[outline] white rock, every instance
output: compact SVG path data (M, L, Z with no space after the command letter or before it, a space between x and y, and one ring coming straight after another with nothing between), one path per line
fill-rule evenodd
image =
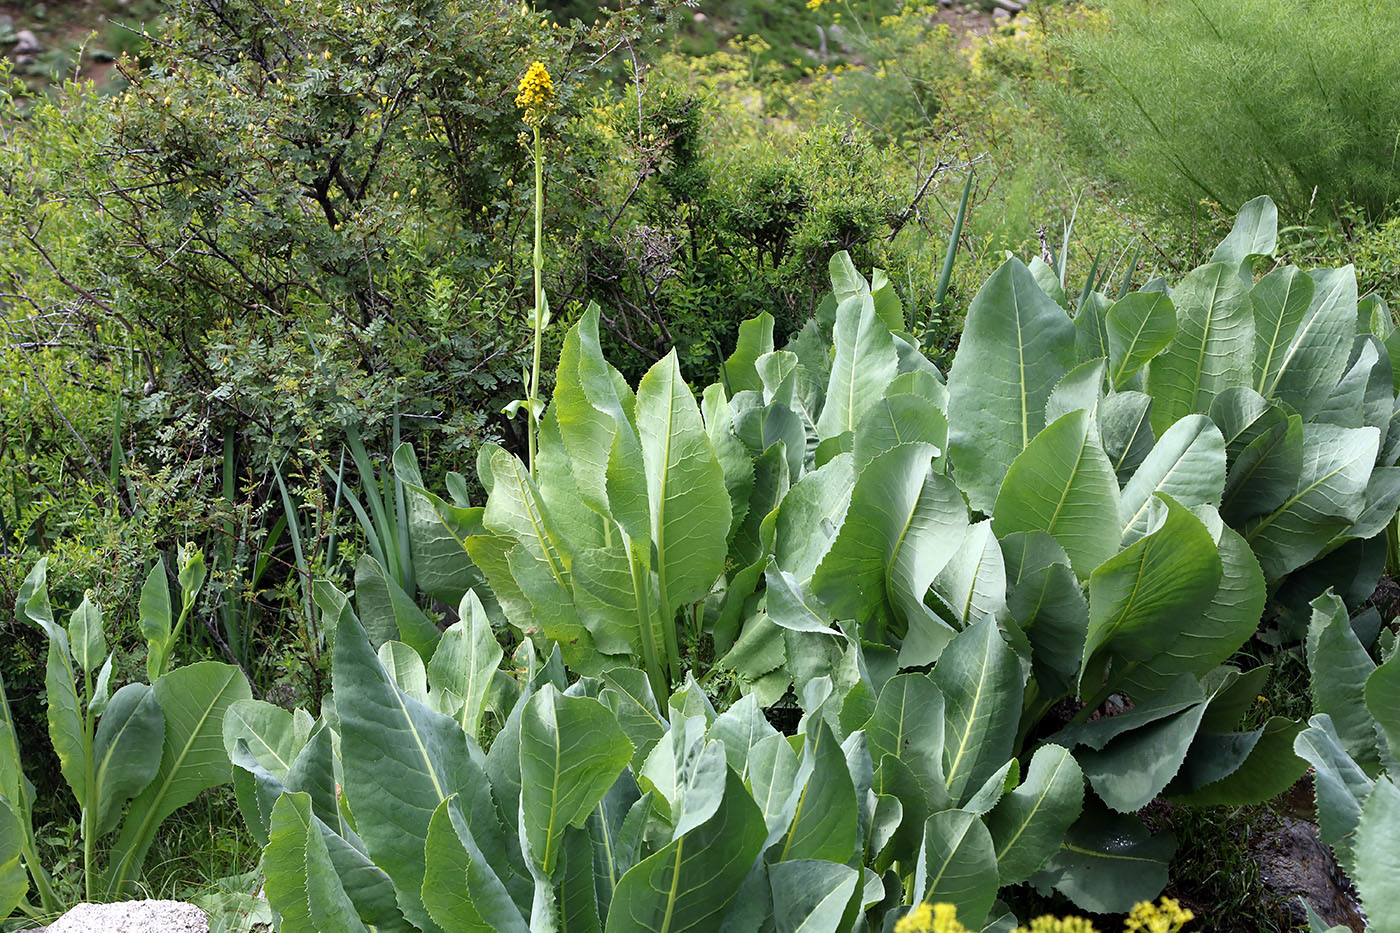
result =
M175 901L146 900L106 904L78 904L46 929L45 933L208 933L209 927L208 919L202 910L189 904Z

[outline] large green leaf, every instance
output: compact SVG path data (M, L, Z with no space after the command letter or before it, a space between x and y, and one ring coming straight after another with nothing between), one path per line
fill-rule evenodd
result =
M1357 322L1357 287L1354 268L1349 265L1340 269L1321 269L1309 273L1314 285L1310 302L1278 365L1276 377L1260 394L1268 397L1277 396L1288 403L1307 421L1321 408L1347 368Z
M1128 480L1153 447L1155 439L1150 422L1151 398L1144 393L1131 391L1108 394L1100 403L1098 417L1100 434L1105 452L1120 482Z
M1201 613L1172 626L1172 636L1161 651L1123 672L1117 683L1132 696L1145 696L1162 690L1182 673L1203 675L1231 657L1257 630L1265 605L1266 585L1257 561L1242 537L1206 508L1194 510L1216 539L1221 568L1219 583L1214 595Z
M472 762L465 737L457 722L415 700L399 689L374 653L363 629L353 615L343 613L336 626L332 672L333 697L340 728L344 790L369 856L392 878L403 914L423 931L437 930L421 900L425 861L424 851L431 817L441 802L459 792L469 799L486 786L481 766Z
M1089 580L1090 622L1083 655L1089 687L1096 688L1104 660L1113 656L1112 676L1116 681L1126 674L1125 669L1150 660L1174 641L1182 620L1195 619L1208 607L1221 581L1222 564L1212 535L1200 519L1168 497L1158 497L1160 517L1153 517L1154 530L1099 566Z
M74 681L74 674L69 659L66 637L60 640L51 637L47 648L45 671L45 699L50 742L59 761L60 771L80 806L88 806L88 781L86 766L84 719Z
M999 537L1022 531L1046 531L1063 546L1077 575L1083 579L1115 552L1121 527L1119 489L1112 467L1102 449L1090 413L1080 410L1065 415L1037 435L1011 465L996 501L991 525Z
M741 391L762 389L762 383L754 365L759 357L774 350L773 328L775 319L767 312L761 312L758 316L744 321L739 326L735 350L722 365L720 374L727 392L731 396Z
M1109 376L1112 387L1116 390L1123 388L1139 370L1168 345L1176 334L1177 316L1170 298L1162 292L1134 292L1117 301L1107 312L1106 323L1108 342Z
M1243 531L1267 578L1273 582L1317 557L1334 536L1356 520L1364 508L1367 485L1378 450L1379 434L1375 427L1350 429L1328 424L1303 424L1303 459L1293 490L1277 508L1249 523Z
M1395 845L1400 833L1400 791L1390 779L1380 778L1364 806L1355 836L1354 846L1357 856L1353 877L1369 922L1368 929L1374 933L1397 933L1400 929L1400 846Z
M768 870L774 909L774 919L778 933L838 933L843 916L862 876L857 869L833 862L816 860L789 860L773 864Z
M693 397L680 374L678 359L674 352L653 366L639 384L636 403L637 421L645 467L651 515L651 536L663 616L668 620L678 607L699 600L711 587L724 568L731 514L723 473Z
M932 618L922 601L932 581L962 540L967 524L966 508L956 486L929 468L934 448L917 443L898 446L877 458L857 477L845 523L812 578L813 589L839 619L901 621L910 628Z
M1230 387L1248 385L1252 374L1254 323L1247 290L1235 265L1215 262L1197 268L1185 277L1172 294L1179 322L1176 334L1169 345L1152 362L1147 377L1147 391L1153 398L1151 422L1158 435L1187 414L1207 411L1215 396Z
M412 647L425 661L431 656L442 633L437 627L376 559L365 553L356 565L355 580L355 597L357 612L376 648L391 640L400 641Z
M1003 638L994 618L987 617L964 630L945 648L931 677L944 698L945 712L943 767L949 799L957 806L962 806L1012 755L1020 714L1023 677L1018 657Z
M1077 760L1100 798L1112 808L1123 813L1132 813L1144 807L1163 790L1178 772L1195 737L1206 708L1205 703L1197 703L1183 710L1123 732L1099 749L1083 749L1077 755Z
M1006 565L999 542L992 531L990 520L985 520L970 527L965 541L934 580L933 590L951 611L956 626L962 629L986 616L1001 617L1006 607L1007 591Z
M1181 771L1163 793L1175 801L1196 806L1232 806L1261 804L1287 791L1306 771L1308 765L1293 752L1294 741L1303 728L1302 723L1283 717L1273 717L1261 727L1248 733L1223 734L1200 732L1194 741Z
M1009 467L1044 426L1044 407L1053 387L1075 363L1075 329L1065 311L1041 290L1029 269L1018 260L1009 259L990 277L972 300L948 381L951 458L972 508L989 513Z
M609 933L648 931L662 933L698 933L716 929L758 855L766 834L762 815L738 776L726 768L725 787L721 803L709 820L664 847L629 870L620 881L614 893L606 927Z
M1025 633L1032 647L1032 667L1040 690L1048 695L1059 696L1069 693L1077 683L1089 618L1089 605L1062 547L1047 532L1016 532L1002 541L1008 574L1008 606L1011 617Z
M404 485L410 550L415 582L419 590L449 605L456 602L467 590L484 582L483 574L472 562L465 549L465 540L472 535L483 533L481 507L470 507L464 497L449 503L425 488L412 444L402 443L395 449L392 460L397 480Z
M886 386L898 373L898 355L890 328L880 316L871 294L856 292L841 300L837 308L833 332L834 354L823 407L816 424L818 435L825 440L854 430L867 410L883 396Z
M481 719L485 706L486 696L503 655L481 602L474 591L469 590L462 598L458 608L459 620L445 631L427 666L428 679L435 691L449 690L463 702L457 720L467 735L478 740Z
M856 473L861 472L867 464L881 454L903 443L923 442L932 445L940 457L947 451L948 424L945 417L933 402L918 395L902 393L880 399L865 412L854 434L852 451Z
M1371 674L1364 688L1364 701L1376 723L1376 727L1383 738L1392 762L1400 762L1400 652L1395 652ZM1389 767L1393 774L1400 775L1400 768L1393 763Z
M872 759L879 766L886 755L905 764L923 789L920 797L931 797L941 804L946 800L945 755L945 705L943 695L928 675L907 672L891 678L880 692L875 709L865 726Z
M1138 902L1154 900L1168 881L1167 866L1175 848L1175 839L1169 831L1153 837L1137 817L1112 813L1100 805L1091 803L1065 836L1058 851L1044 870L1032 878L1039 888L1054 886L1082 909L1099 913L1125 913Z
M1220 430L1205 415L1188 415L1167 429L1123 489L1124 541L1130 543L1145 534L1148 526L1149 510L1155 494L1165 493L1187 508L1203 505L1218 506L1226 481L1226 449Z
M810 579L842 524L852 496L855 480L852 454L841 454L804 476L783 495L775 520L774 555L779 567L803 580Z
M1294 743L1295 752L1313 766L1317 821L1321 840L1332 847L1344 871L1351 872L1355 864L1353 856L1353 837L1361 816L1363 805L1375 784L1346 752L1330 717L1325 714L1311 716L1308 728L1300 733Z
M858 836L856 791L842 751L833 733L824 721L819 721L808 732L796 779L796 789L785 808L792 816L776 854L777 859L815 859L837 862L847 862L855 850Z
M94 788L98 836L114 827L127 800L139 793L155 778L161 762L155 751L163 746L165 731L164 717L153 690L145 684L128 684L114 693L103 715L95 735L93 748Z
M1212 253L1211 262L1232 264L1239 268L1240 274L1249 281L1253 279L1247 263L1257 256L1267 256L1273 253L1276 246L1278 216L1276 207L1272 199L1267 196L1259 196L1247 202L1240 208L1230 232Z
M247 680L237 667L207 660L173 670L158 679L151 689L165 720L164 743L158 772L144 790L132 802L112 852L109 891L115 895L137 876L163 819L208 789L230 780L230 761L222 743L221 726L227 707L252 695Z
M1262 395L1273 395L1293 341L1312 301L1314 290L1313 279L1296 267L1290 265L1272 271L1252 287L1250 294L1255 320L1254 390Z
M959 808L935 812L925 823L923 844L915 870L915 899L920 902L952 903L960 919L978 925L986 918L995 900L998 884L996 856L991 835L976 814Z
M8 916L24 898L29 888L29 883L22 855L25 836L20 820L9 801L0 796L0 914Z
M1313 611L1307 637L1307 658L1314 712L1329 715L1347 753L1364 768L1378 766L1376 722L1372 717L1364 699L1367 682L1377 667L1355 634L1345 603L1330 590L1312 602Z
M1048 743L1037 749L1031 759L1024 782L1001 800L986 817L985 822L993 840L1000 885L1016 884L1026 880L1056 854L1066 833L1079 816L1083 806L1083 774L1074 757L1064 748Z
M544 686L527 702L521 722L520 745L522 823L538 865L545 875L553 875L566 826L581 826L631 759L634 750L611 711L595 699L565 696L549 684Z
M458 808L455 797L442 802L432 816L425 845L425 875L422 891L423 902L436 923L447 933L527 933L529 928L501 881L478 846L467 821Z

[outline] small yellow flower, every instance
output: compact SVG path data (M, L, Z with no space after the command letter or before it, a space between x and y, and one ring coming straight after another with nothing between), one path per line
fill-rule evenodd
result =
M551 78L543 63L536 61L529 68L519 83L518 94L515 100L517 106L525 112L524 117L527 123L537 126L542 123L552 104L555 94Z
M324 50L323 55L324 59L328 61L330 60L332 56L330 50Z
M1078 917L1069 917L1059 918L1049 915L1045 915L1031 920L1029 926L1018 927L1015 933L1099 933L1089 920Z
M970 933L957 919L955 905L947 903L928 904L921 903L896 922L894 933Z
M1125 933L1179 933L1187 923L1194 919L1194 913L1187 908L1182 908L1177 900L1163 896L1158 904L1147 902L1141 902L1135 905L1125 922L1124 929Z

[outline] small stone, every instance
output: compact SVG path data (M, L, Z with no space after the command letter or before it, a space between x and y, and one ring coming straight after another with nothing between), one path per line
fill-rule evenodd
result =
M708 17L702 12L697 12L693 14L693 21L697 24L703 24L708 22Z
M992 19L999 21L1005 21L1010 19L1011 13L1007 10L999 7L992 9Z
M16 32L14 44L11 50L11 55L32 55L43 51L43 47L32 30L24 29Z

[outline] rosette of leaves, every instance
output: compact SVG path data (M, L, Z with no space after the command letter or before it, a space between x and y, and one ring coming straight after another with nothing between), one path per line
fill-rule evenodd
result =
M1321 838L1331 846L1342 868L1354 883L1368 918L1368 929L1377 933L1400 931L1400 859L1395 842L1400 832L1400 758L1400 656L1396 649L1396 631L1386 628L1377 635L1373 609L1352 621L1342 600L1329 591L1315 601L1306 644L1316 714L1295 741L1296 752L1314 767L1317 816ZM1328 933L1345 928L1328 928L1309 910L1311 930Z
M181 613L174 616L164 564L156 562L139 599L141 629L147 640L151 684L133 683L112 689L114 654L109 650L102 609L86 597L63 626L58 622L48 596L46 560L41 560L28 575L17 597L16 616L34 623L48 638L45 684L49 733L62 775L81 810L82 868L87 901L129 896L162 821L204 791L229 780L229 762L220 741L220 724L228 707L250 696L250 688L238 667L208 660L170 669L170 659L205 575L202 555L193 548L183 551L178 577L182 598ZM0 682L0 915L8 915L17 905L33 916L62 911L48 874L38 858L33 825L34 788L24 775L9 707ZM37 906L24 899L31 885L39 899ZM99 843L114 833L116 838L99 850Z
M794 736L782 735L769 724L752 695L719 713L693 680L659 704L643 671L622 668L569 683L558 650L544 664L529 650L512 679L518 692L486 752L482 716L503 657L480 602L470 593L429 662L400 641L375 649L344 598L325 588L320 598L334 631L333 693L318 719L251 699L234 704L224 716L224 739L233 760L240 809L263 848L264 889L285 933L328 930L785 930L886 930L910 903L930 898L958 904L960 918L989 918L988 929L1010 930L1016 919L995 899L1000 884L1023 880L1053 856L1081 809L1084 779L1066 749L1046 744L1031 757L1024 781L1009 757L985 768L992 750L977 750L975 767L946 766L961 713L931 676L866 665L859 640L848 639L839 672L813 680L804 694L805 714ZM997 636L989 620L969 637Z

